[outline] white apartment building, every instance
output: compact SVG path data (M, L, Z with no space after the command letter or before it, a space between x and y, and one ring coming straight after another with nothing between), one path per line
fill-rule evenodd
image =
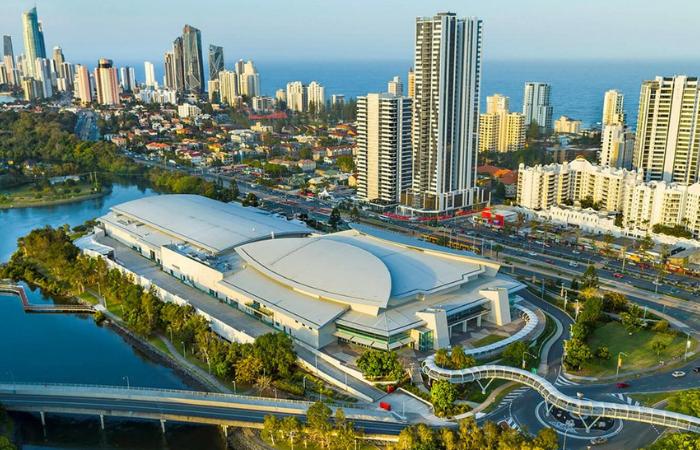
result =
M183 118L195 117L201 114L201 109L195 105L188 103L185 103L178 105L178 117Z
M157 83L155 73L155 68L153 63L146 61L144 62L145 78L145 86L153 88L157 88Z
M240 69L241 60L237 65L238 78L240 95L251 97L260 96L260 82L259 75L252 61L245 62L242 67L242 72Z
M552 206L585 200L589 200L607 211L621 211L626 185L632 185L642 181L642 175L634 171L594 165L580 157L569 163L542 165L527 167L521 163L518 173L518 188L517 203L524 207L534 209L546 209Z
M602 122L601 123L603 128L608 125L621 125L625 123L624 102L624 95L618 90L613 89L605 92L604 99Z
M641 235L651 232L655 224L669 226L685 226L696 238L700 236L700 183L689 185L659 181L644 182L643 172L592 165L581 157L573 162L543 166L526 167L521 164L519 171L517 203L524 208L546 211L552 218L563 223L574 223L580 226L585 223L592 227L601 227L608 229L607 216L588 211L584 221L581 211L557 207L588 199L602 211L622 213L622 228L633 234Z
M232 105L236 105L240 96L239 88L238 75L235 71L221 70L218 75L219 87L218 85L219 93L219 98L220 102Z
M419 214L440 214L464 208L480 203L482 194L476 183L476 161L478 150L478 127L481 66L482 22L479 18L458 18L454 13L442 13L433 17L418 18L416 22L414 102L412 133L413 144L413 164L412 187L403 200L406 209Z
M634 163L635 167L645 171L647 182L652 180L690 184L700 181L700 88L696 77L677 76L673 77L657 77L653 80L643 82L641 87L638 120L636 133Z
M287 82L286 95L287 109L298 112L304 112L307 104L307 93L304 84L300 81Z
M487 97L487 112L480 115L479 130L479 151L485 152L494 151L505 152L512 151L516 151L524 148L526 131L525 126L525 118L523 114L509 111L509 98L500 94Z
M358 172L357 189L357 196L365 201L385 205L394 205L400 202L401 194L411 186L411 158L412 154L411 139L412 101L409 97L403 97L392 94L378 94L374 93L358 98L357 113L357 168Z
M552 128L552 120L553 108L550 103L551 88L550 84L538 82L527 82L524 89L523 108L523 113L525 116L525 124L528 128L533 122L537 123L543 132L549 132Z
M580 132L582 123L580 120L573 119L567 116L563 115L554 122L554 129L555 133L568 134L577 134Z
M325 88L319 83L315 81L311 81L306 89L307 90L307 94L308 110L317 112L323 110L325 107Z
M631 169L634 152L634 133L621 123L604 125L602 131L602 138L601 149L599 157L599 165L604 166L608 166L620 168Z

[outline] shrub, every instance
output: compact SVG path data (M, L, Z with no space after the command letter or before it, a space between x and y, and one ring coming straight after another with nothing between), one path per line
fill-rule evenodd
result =
M611 355L608 347L606 346L601 346L597 348L595 352L595 356L600 359L606 360L610 359Z

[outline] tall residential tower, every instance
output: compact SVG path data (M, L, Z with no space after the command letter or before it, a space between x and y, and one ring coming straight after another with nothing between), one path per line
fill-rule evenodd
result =
M41 24L38 20L36 7L35 7L22 14L23 32L25 52L25 57L28 61L26 65L27 73L24 75L35 76L35 69L36 67L35 62L36 58L46 58L44 38Z
M541 132L547 133L552 130L552 115L553 109L550 103L551 86L547 83L535 82L527 82L524 89L523 108L523 113L525 117L525 124L528 128L533 122L538 124Z
M480 94L482 21L476 18L459 18L453 13L441 13L431 18L417 18L416 23L416 36L414 69L415 77L412 134L413 159L411 188L402 195L403 202L409 209L421 214L439 214L470 206L481 201L480 191L476 186L476 162L478 145L479 95Z

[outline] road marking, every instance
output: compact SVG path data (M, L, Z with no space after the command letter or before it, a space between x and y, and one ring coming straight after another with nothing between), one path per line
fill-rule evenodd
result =
M531 388L528 387L522 387L508 393L501 401L498 405L496 409L499 409L507 405L511 404L511 403Z
M641 406L640 402L635 400L628 396L621 393L612 393L609 395L621 402L628 404L628 405Z
M579 385L579 383L570 380L564 377L563 375L559 374L554 384L558 386L568 386Z

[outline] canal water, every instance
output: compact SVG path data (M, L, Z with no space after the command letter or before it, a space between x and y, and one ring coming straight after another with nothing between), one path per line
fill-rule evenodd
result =
M163 388L189 389L173 370L152 361L108 328L96 325L90 316L65 314L25 314L17 297L0 295L0 380L7 382L45 382L120 385L143 386ZM158 450L225 449L225 444L216 427L167 424L165 436L161 432L159 423L147 421L138 422L106 418L106 431L100 430L98 418L47 416L47 428L43 430L38 418L30 415L15 415L22 450L66 449L71 450L108 450L117 449ZM131 185L114 185L112 192L103 198L62 205L0 211L0 260L6 261L15 250L17 238L28 233L31 229L47 225L58 226L66 223L73 226L104 214L113 205L157 193L150 190ZM31 303L52 302L37 289L27 289Z

